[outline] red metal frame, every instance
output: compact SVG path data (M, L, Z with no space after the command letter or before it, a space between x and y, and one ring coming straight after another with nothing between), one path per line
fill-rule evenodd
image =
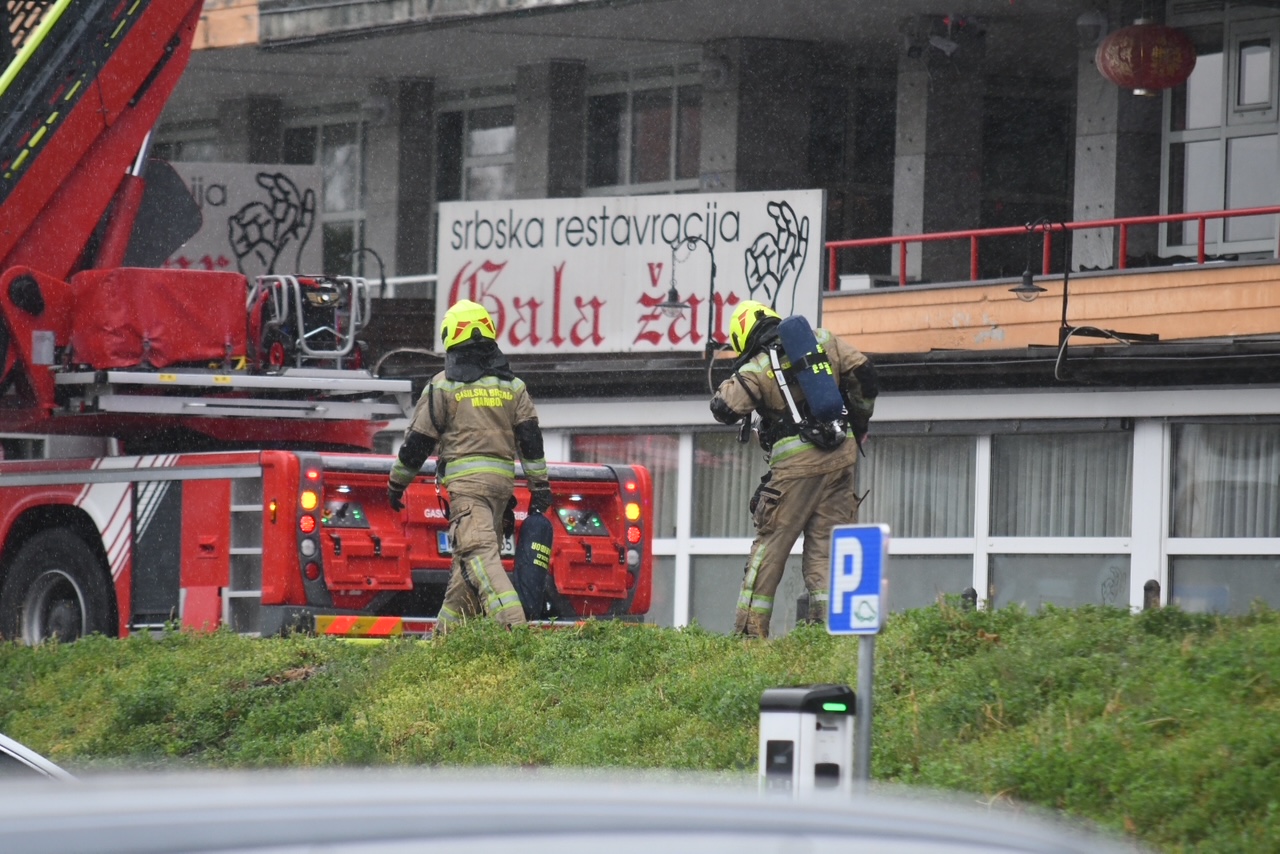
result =
M1043 233L1042 274L1049 275L1053 232L1071 231L1102 228L1119 228L1118 269L1126 269L1129 228L1135 226L1194 221L1198 223L1197 263L1205 264L1206 220L1280 214L1280 206L1264 207L1119 218L1065 223L1039 223L1032 226L1014 226L912 235L853 239L828 242L828 291L839 290L838 252L843 249L894 246L898 248L899 286L906 286L907 250L908 244L966 239L970 241L970 281L979 281L979 240L986 238L1025 235L1030 231Z

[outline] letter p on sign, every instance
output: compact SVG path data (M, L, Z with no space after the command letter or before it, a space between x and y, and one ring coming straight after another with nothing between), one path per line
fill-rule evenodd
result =
M830 603L834 614L845 614L849 609L847 599L860 588L863 572L863 553L861 541L854 537L843 537L835 540L832 551L832 570Z

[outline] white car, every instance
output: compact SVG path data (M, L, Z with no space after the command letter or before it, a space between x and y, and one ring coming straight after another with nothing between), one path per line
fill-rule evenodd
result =
M567 852L741 854L748 851L817 854L1134 854L1141 847L1062 824L993 808L962 809L930 799L904 799L874 795L799 801L765 795L751 788L657 783L641 779L584 773L462 773L391 769L314 769L298 772L166 774L88 778L51 796L48 787L0 785L0 851L33 854L411 854L436 850L459 854L563 854Z
M51 761L7 736L0 734L0 779L41 777L62 780L74 780L74 776Z

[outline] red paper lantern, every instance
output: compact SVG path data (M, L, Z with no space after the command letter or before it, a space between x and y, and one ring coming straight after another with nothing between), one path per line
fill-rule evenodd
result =
M1196 49L1191 39L1181 30L1151 22L1139 21L1133 25L1113 32L1100 43L1095 56L1095 64L1102 75L1117 86L1134 90L1135 94L1151 94L1155 91L1174 87L1184 83L1193 71L1196 61Z

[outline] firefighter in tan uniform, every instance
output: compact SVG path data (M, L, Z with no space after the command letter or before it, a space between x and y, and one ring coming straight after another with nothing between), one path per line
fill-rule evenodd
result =
M479 304L464 299L450 307L443 318L441 333L446 353L445 370L433 377L421 395L389 479L389 501L394 509L403 510L403 494L429 456L438 451L440 483L448 490L449 541L453 552L451 575L436 626L439 635L465 619L483 613L508 626L526 623L522 605L500 559L503 516L513 495L517 452L531 491L530 513L543 513L552 503L547 468L536 410L523 382L514 375L496 343L496 331L489 313Z
M737 605L735 633L767 638L776 593L790 551L800 534L804 534L802 573L809 596L809 613L797 618L820 622L826 618L830 567L830 542L833 526L856 522L857 512L854 472L860 445L866 434L878 391L874 367L864 354L822 328L813 330L818 344L829 359L835 380L843 396L847 417L822 444L837 446L828 450L805 437L809 424L797 424L775 374L769 350L779 346L776 328L781 319L776 312L759 302L745 301L735 309L730 322L730 345L740 355L734 374L720 385L711 402L712 415L721 423L733 424L755 412L759 417L758 436L771 468L750 502L756 532ZM805 408L799 382L789 381L787 387L803 413ZM785 356L780 362L787 377Z

